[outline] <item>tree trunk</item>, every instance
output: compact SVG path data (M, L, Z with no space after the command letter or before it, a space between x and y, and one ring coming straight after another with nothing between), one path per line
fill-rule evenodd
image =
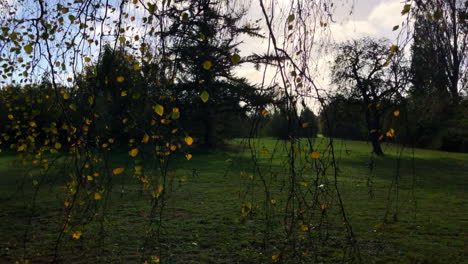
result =
M204 147L209 149L213 149L217 147L216 123L215 116L209 109L204 119L204 125L205 129L204 134L204 141L203 145Z
M371 133L370 137L373 149L373 153L377 154L378 155L382 155L384 154L382 150L379 138L380 137L380 133L377 132Z
M380 117L377 111L378 111L376 104L372 104L367 107L366 112L366 120L368 128L369 134L369 138L371 142L372 146L372 152L378 155L382 155L384 154L379 139L381 135L379 117L380 119Z

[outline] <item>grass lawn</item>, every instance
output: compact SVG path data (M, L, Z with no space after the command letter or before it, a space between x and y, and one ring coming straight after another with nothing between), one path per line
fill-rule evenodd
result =
M416 149L403 149L390 145L384 145L385 157L371 157L369 144L364 142L335 140L335 151L339 169L338 186L342 196L345 210L355 234L364 263L468 263L468 154L453 153ZM261 213L246 218L241 216L241 205L247 201L253 201L253 211L261 209L263 194L260 182L254 175L250 152L245 146L245 139L231 140L229 150L215 152L194 151L192 160L188 161L181 155L172 162L171 174L173 178L163 216L160 251L161 263L272 263L271 256L262 256L263 224ZM67 177L67 168L58 161L58 166L50 171L47 178L39 178L39 189L33 183L37 173L31 166L19 163L13 154L0 153L0 263L14 263L23 256L32 263L48 263L53 259L54 247L64 219L63 186ZM110 178L108 194L99 202L101 206L91 205L83 225L74 226L84 233L80 239L73 239L70 232L63 235L59 249L60 263L143 263L141 251L148 229L151 196L142 190L141 184L126 171L122 174ZM276 201L273 219L274 231L271 237L281 239L283 230L281 212L286 202L284 187L288 178L285 142L270 139L255 140L260 170L270 178L272 197ZM340 215L333 189L334 179L330 174L320 182L330 193L327 239L320 240L320 246L312 246L310 254L316 256L315 263L335 263L340 260L342 249L346 244ZM111 153L110 166L115 167L122 164L131 165L132 160L124 151ZM314 144L325 160L326 138L317 138ZM310 183L314 176L304 168L303 181ZM398 198L395 191L395 179L398 174ZM32 209L32 198L37 188L37 198ZM272 255L278 250L272 241ZM311 236L323 236L311 230Z

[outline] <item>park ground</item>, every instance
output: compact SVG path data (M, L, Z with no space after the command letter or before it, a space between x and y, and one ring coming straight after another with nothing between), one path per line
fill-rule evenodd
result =
M335 150L339 168L338 185L342 195L345 209L356 236L364 263L468 263L468 154L406 148L389 144L384 146L386 156L371 157L370 146L367 142L335 140ZM194 150L192 159L188 162L182 155L172 162L171 175L174 179L164 212L162 243L167 250L160 263L272 263L270 256L261 256L262 224L258 216L242 217L240 208L247 198L261 199L261 188L244 176L253 169L250 154L243 139L231 140L226 150L214 152ZM23 257L34 263L49 263L53 257L54 246L63 216L63 186L67 173L64 168L50 171L50 178L38 190L33 216L30 207L35 188L34 171L18 162L14 154L0 153L0 263L13 263ZM73 239L70 234L64 235L60 251L63 263L143 263L139 252L143 242L150 209L149 197L141 192L141 185L130 175L124 173L113 179L110 195L106 196L107 205L104 211L96 211L95 220L105 213L105 221L93 221L82 228L83 234L80 239ZM256 140L261 169L278 176L277 184L282 185L281 175L286 174L284 142L272 139ZM335 263L340 260L343 245L341 229L333 229L342 221L339 215L330 208L330 237L315 254L319 263ZM113 163L131 165L131 159L125 151L111 153ZM284 206L285 198L278 192L274 192L277 208ZM319 151L325 148L327 139L317 138L315 143ZM399 191L397 203L390 188L394 187L397 174ZM395 205L399 211L394 219ZM375 160L370 171L371 158ZM251 194L252 186L258 191ZM25 230L28 238L24 244ZM330 176L330 186L334 182Z

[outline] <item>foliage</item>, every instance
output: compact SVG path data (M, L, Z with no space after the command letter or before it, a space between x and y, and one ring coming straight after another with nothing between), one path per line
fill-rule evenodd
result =
M365 38L341 44L338 48L338 53L335 59L332 69L332 82L338 86L338 90L346 96L362 101L361 106L365 115L369 138L373 147L373 152L379 155L383 154L380 144L381 138L388 134L382 130L383 117L386 111L394 107L393 102L402 98L402 92L406 89L409 78L402 51L396 46L390 46L388 40L375 40L368 38Z

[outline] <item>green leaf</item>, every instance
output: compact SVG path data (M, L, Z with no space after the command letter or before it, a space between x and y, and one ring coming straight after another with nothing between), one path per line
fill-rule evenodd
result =
M288 16L288 22L290 23L294 21L295 20L295 16L296 15L292 14Z
M77 106L75 104L71 104L70 106L69 104L69 108L73 110L73 111L77 111Z
M399 29L399 25L395 25L392 30L395 31Z
M175 119L173 120L178 119L180 118L180 112L173 112L172 115L172 119Z
M162 116L164 113L164 107L161 105L157 104L154 106L154 110L158 115Z
M208 100L209 98L209 94L206 90L202 92L200 96L201 99L205 104Z
M206 61L203 63L203 67L205 70L209 70L212 66L212 62L210 61Z
M241 58L238 54L235 54L231 56L231 60L234 65L236 65L240 62Z
M29 45L24 46L24 50L27 54L31 54L33 50L33 49L32 45L28 44Z
M402 11L401 12L402 15L404 15L408 13L409 13L411 6L410 4L405 4Z

